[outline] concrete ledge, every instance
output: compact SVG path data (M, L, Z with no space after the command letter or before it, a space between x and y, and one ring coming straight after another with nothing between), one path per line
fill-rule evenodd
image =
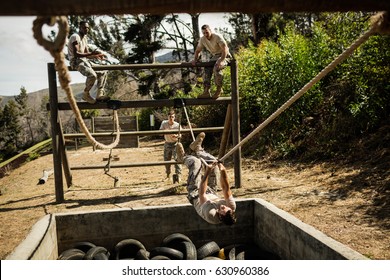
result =
M58 251L56 231L56 225L55 218L51 215L45 215L33 226L30 232L27 236L15 249L11 254L7 256L6 260L24 260L37 259L44 260L57 259L58 255Z

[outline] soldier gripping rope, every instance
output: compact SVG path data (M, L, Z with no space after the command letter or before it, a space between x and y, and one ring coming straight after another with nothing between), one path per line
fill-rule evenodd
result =
M92 69L92 64L89 59L103 59L107 56L98 50L90 51L88 45L87 39L87 35L90 29L88 22L84 21L80 21L79 26L79 32L74 34L70 36L68 43L68 52L70 63L71 68L78 71L83 75L87 77L84 90L82 99L86 101L91 104L93 104L97 101L106 101L110 99L109 97L105 96L104 87L106 82L107 72L105 71L96 71ZM90 96L90 92L96 80L98 89L97 93L96 100Z
M188 200L194 207L199 216L209 223L212 224L218 224L223 223L227 225L233 225L236 221L235 212L236 208L236 204L231 191L227 176L227 172L223 164L217 161L215 157L205 151L201 146L205 135L203 132L197 136L195 141L190 144L190 149L194 151L196 155L186 155L183 147L181 143L177 143L177 161L183 161L189 170L189 173L187 182ZM223 194L223 198L219 197L214 189L210 188L207 181L214 168L220 170L220 180ZM204 166L204 173L202 176L202 166Z

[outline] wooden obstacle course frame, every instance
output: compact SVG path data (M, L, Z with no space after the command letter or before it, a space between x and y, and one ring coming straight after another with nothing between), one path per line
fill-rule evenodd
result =
M71 110L69 103L62 103L58 102L57 80L55 67L54 63L48 63L49 95L49 101L48 108L51 114L51 125L55 188L56 202L61 204L64 200L63 181L63 174L69 188L72 184L72 177L71 170L90 169L95 169L104 168L104 166L94 166L70 167L65 147L65 137L74 138L84 137L84 134L74 134L64 135L61 122L59 115L59 110ZM229 135L231 130L233 146L237 145L240 141L239 95L238 90L238 76L237 61L233 60L228 64L231 68L231 97L223 97L216 99L191 99L183 98L183 101L186 106L211 105L228 105L224 127L200 128L193 129L193 131L218 131L223 130L219 156L226 151ZM194 66L190 63L173 63L151 64L135 64L100 66L94 66L94 70L127 70L132 69L175 68L203 67L212 66L214 62L201 62ZM173 107L175 106L177 100L171 99L166 99L162 100L147 100L121 101L121 108ZM233 154L235 187L241 187L241 149L237 149ZM131 164L111 165L111 168L137 167L170 164L177 163L173 161L162 161L160 162L155 162ZM85 102L78 102L77 105L80 110L85 109L107 109L107 104L103 103L90 104ZM139 131L135 132L126 132L127 135L131 134L136 135L160 135L176 133L178 131ZM94 136L101 135L114 135L117 133L93 133ZM189 132L189 129L181 129L181 133Z

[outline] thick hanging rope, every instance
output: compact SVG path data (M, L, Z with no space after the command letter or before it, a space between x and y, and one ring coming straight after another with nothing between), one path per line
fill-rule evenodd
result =
M66 93L70 105L75 115L76 119L87 139L94 147L102 149L112 149L118 145L120 138L120 129L118 115L116 110L114 110L114 120L116 132L116 138L110 145L106 145L99 142L92 136L83 120L72 91L70 84L71 81L67 65L65 63L65 56L62 50L63 50L69 31L69 27L67 19L64 15L57 17L37 17L33 23L33 34L39 45L43 46L53 57L61 86ZM42 26L45 24L52 26L57 23L58 24L59 30L58 34L53 43L43 38L42 31Z
M182 104L183 108L186 118L188 125L190 129L191 135L194 142L195 140L195 138L191 123L189 119L189 118L186 108L185 103L183 99L181 99Z
M258 127L232 148L229 152L219 159L219 161L223 161L230 156L239 148L249 141L252 137L258 133L302 96L305 93L316 83L324 77L330 72L339 64L344 60L350 56L359 46L369 39L370 36L376 33L386 34L390 34L390 25L387 12L382 12L377 14L371 18L371 25L370 29L366 32L359 38L348 48L334 60L301 89L286 102L262 123Z

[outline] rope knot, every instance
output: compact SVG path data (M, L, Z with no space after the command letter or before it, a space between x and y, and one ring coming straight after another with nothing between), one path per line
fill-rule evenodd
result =
M38 17L34 20L33 25L33 34L38 43L42 46L48 51L53 54L54 53L61 52L66 42L66 39L69 32L69 27L67 19L65 16L57 16L55 17ZM48 40L43 37L42 32L42 28L45 24L50 26L54 26L57 22L59 29L59 31L54 41L54 42Z
M390 35L390 26L389 13L387 12L381 12L371 17L371 25L374 27L375 31L381 34L386 34Z

